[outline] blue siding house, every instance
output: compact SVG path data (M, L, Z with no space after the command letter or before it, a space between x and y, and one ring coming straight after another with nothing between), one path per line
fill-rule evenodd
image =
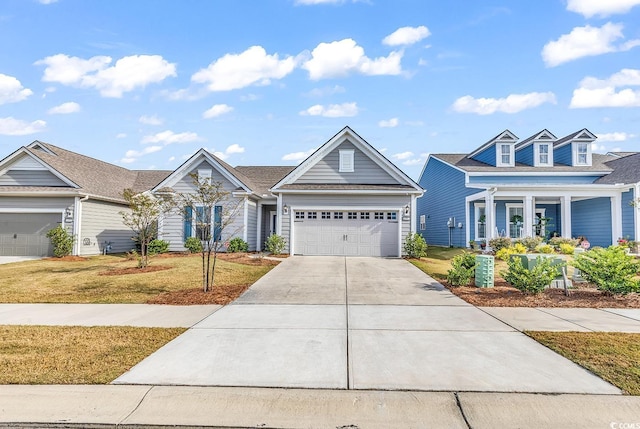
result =
M470 241L485 242L496 237L519 238L529 236L587 237L592 246L609 246L622 237L640 241L640 207L632 204L640 195L640 153L634 152L600 154L592 153L591 146L597 137L585 128L559 139L549 131L545 129L521 141L510 131L506 130L468 154L429 154L418 183L427 191L417 202L418 218L417 230L429 244L460 247L467 247Z

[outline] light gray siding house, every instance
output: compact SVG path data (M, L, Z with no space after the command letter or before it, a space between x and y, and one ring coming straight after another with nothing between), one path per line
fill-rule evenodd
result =
M0 162L0 256L47 256L53 254L46 232L60 224L77 237L73 251L73 255L94 255L102 253L108 248L111 252L122 252L130 250L133 246L131 230L123 225L119 211L128 210L121 194L126 187L141 192L146 190L166 177L170 171L133 171L66 150L43 142L36 141L19 149Z
M46 232L60 223L78 238L73 253L77 255L95 255L104 251L121 252L132 249L132 232L123 224L120 212L127 209L121 193L126 187L138 191L189 193L195 189L192 175L221 183L229 197L212 212L209 221L213 231L227 215L229 224L222 230L222 243L238 236L247 242L251 251L263 249L267 237L272 234L282 235L287 243L286 253L303 255L401 256L403 243L407 235L415 230L416 202L424 190L351 129L345 127L298 166L231 166L204 149L198 151L174 171L134 171L103 162L38 141L13 153L0 162L0 255L51 255ZM195 213L178 208L160 218L158 237L169 242L171 251L183 251L186 238L196 236Z

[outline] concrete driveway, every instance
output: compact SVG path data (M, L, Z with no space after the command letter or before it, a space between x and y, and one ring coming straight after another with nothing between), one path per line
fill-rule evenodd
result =
M0 264L5 264L17 262L21 262L25 261L42 259L45 257L29 256L0 256Z
M118 378L114 383L125 384L239 386L446 391L476 391L618 394L618 389L546 348L488 314L455 297L439 284L406 261L397 259L330 257L293 257L286 260L256 283L233 304L219 310Z

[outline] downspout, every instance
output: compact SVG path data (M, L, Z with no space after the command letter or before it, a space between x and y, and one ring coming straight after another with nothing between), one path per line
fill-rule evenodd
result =
M74 206L74 216L73 233L72 233L75 238L73 247L72 254L79 257L80 249L80 245L79 243L81 232L82 204L81 203L86 201L89 199L89 195L85 195L83 198L75 197Z
M634 226L635 239L636 243L640 242L640 181L634 185L634 194L633 198L634 204Z

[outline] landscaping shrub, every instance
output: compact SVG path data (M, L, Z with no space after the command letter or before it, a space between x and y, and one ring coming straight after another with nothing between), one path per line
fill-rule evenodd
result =
M50 240L53 247L54 256L58 257L62 257L70 255L72 253L75 237L71 234L64 228L60 224L56 227L48 231L46 235Z
M240 252L247 252L248 250L248 243L243 240L243 239L239 237L234 237L236 238L231 239L227 248L227 252L233 253Z
M149 255L155 255L163 253L167 253L169 249L169 242L163 240L157 239L155 239L148 243L147 251Z
M525 246L527 250L527 251L532 252L540 245L541 245L543 240L542 237L541 237L535 236L537 237L525 237L515 240L515 243L519 243Z
M516 243L515 245L507 247L502 248L496 252L496 258L506 261L510 258L511 255L516 254L526 254L526 247L520 243Z
M266 239L265 246L266 250L273 254L282 254L285 248L286 244L285 239L281 236L276 234L272 234Z
M198 253L202 252L203 247L201 241L195 237L189 237L185 240L184 245L184 247L191 253Z
M427 256L427 246L426 242L422 236L418 233L414 233L407 236L404 244L404 251L407 256L411 258L419 258Z
M572 244L564 243L560 243L559 248L559 249L562 254L569 255L573 255L575 251L576 247L571 245Z
M507 237L499 237L490 240L489 245L493 250L495 252L499 251L501 249L507 247L511 247L512 243L511 239Z
M511 258L507 261L508 271L501 273L502 277L510 284L522 292L530 294L537 294L542 292L546 287L550 285L553 280L560 275L562 265L553 265L552 259L547 257L538 256L536 265L533 269L529 270L523 266L520 257L515 257Z
M544 244L539 246L535 249L537 253L549 254L554 253L555 250L554 247L548 244Z
M568 244L575 248L579 245L579 240L574 238L554 237L553 237L548 240L548 244L549 244L557 248L559 248L561 244Z
M572 264L575 267L580 270L583 277L588 281L595 283L599 290L615 294L623 294L640 291L640 282L633 278L640 269L640 263L635 261L635 258L625 253L624 248L616 245L605 248L596 247L583 253L577 255Z
M474 276L477 263L474 255L475 254L464 252L453 257L451 264L452 268L447 273L447 282L453 286L468 285Z

